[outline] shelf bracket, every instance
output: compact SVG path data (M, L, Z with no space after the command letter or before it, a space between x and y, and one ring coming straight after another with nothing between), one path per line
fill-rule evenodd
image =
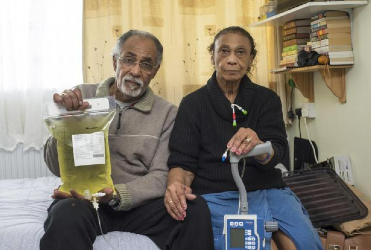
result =
M302 72L298 73L291 73L291 75L294 81L296 86L305 98L307 98L310 103L314 103L314 89L313 76L313 72Z
M334 95L338 97L340 102L342 103L346 103L346 99L345 78L345 69L343 68L327 68L329 69L323 68L325 69L319 69L321 75L327 86L332 92Z

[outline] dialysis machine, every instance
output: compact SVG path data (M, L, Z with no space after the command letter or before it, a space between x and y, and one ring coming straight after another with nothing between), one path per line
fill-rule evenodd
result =
M240 176L239 177L238 164L241 158L250 157L267 153L271 154L272 150L271 142L266 142L266 143L257 145L252 151L245 155L237 155L233 153L230 154L230 160L233 178L239 190L240 200L240 214L228 215L224 215L224 228L226 248L228 250L242 250L246 249L257 250L264 250L265 248L264 231L269 232L273 232L278 230L278 226L277 222L265 222L255 214L248 214L247 192Z

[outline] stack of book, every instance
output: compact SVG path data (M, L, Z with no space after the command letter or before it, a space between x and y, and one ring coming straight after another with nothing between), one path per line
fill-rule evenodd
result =
M310 37L311 45L312 49L316 51L320 54L329 56L330 61L330 65L339 65L354 64L351 36L351 22L348 13L344 11L325 11L311 17L311 33Z
M309 41L310 31L310 25L311 19L301 19L299 20L294 20L284 24L283 27L283 46L282 59L280 63L280 67L285 67L297 66L297 58L298 54L301 49L302 45L306 45Z

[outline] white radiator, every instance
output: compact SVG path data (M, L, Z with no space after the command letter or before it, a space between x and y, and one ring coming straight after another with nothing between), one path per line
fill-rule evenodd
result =
M34 178L46 176L54 176L49 170L46 165L43 158L43 150L36 150L32 148L28 150L24 151L22 144L18 144L17 148L13 151L6 151L0 148L0 179L7 179L30 178Z

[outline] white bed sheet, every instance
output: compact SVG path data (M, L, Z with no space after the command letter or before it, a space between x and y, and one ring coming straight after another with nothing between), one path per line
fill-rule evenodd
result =
M0 180L0 250L35 250L39 249L39 242L44 232L43 224L47 216L47 209L52 201L51 195L54 189L60 185L60 179L56 177L43 177L35 179L22 179ZM110 232L104 236L117 250L129 249L132 250L158 250L157 246L146 236L129 233L119 232ZM94 244L94 250L100 250L112 249L102 236L98 236Z

